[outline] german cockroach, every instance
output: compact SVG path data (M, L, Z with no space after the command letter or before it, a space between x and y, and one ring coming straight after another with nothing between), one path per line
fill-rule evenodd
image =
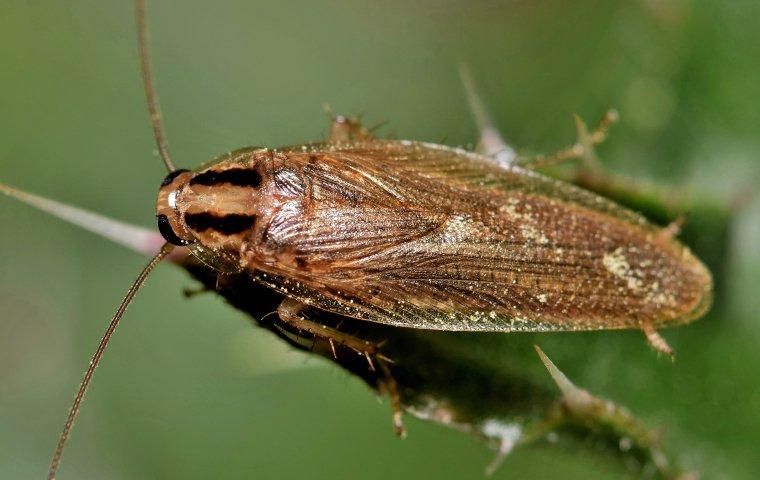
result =
M371 342L304 315L306 308L370 323L430 330L484 332L536 332L623 329L640 329L654 348L669 355L673 352L656 330L693 321L704 314L710 305L712 282L708 269L675 237L676 227L657 228L639 215L600 196L537 173L534 168L580 156L604 138L612 116L605 117L599 128L589 133L579 121L579 144L554 156L522 160L497 136L470 87L471 104L481 125L483 154L431 143L376 139L355 120L334 116L330 141L277 148L244 148L228 153L195 170L176 169L167 150L158 100L154 89L146 33L144 0L135 1L143 83L157 146L168 172L159 189L156 207L157 228L166 242L138 276L118 308L94 354L75 397L51 462L48 478L54 479L72 426L98 363L124 312L154 267L168 256L188 252L214 272L218 283L232 277L270 288L285 297L276 310L279 328L326 343L336 357L339 349L355 352L379 378L394 407L394 429L403 434L399 395L382 342ZM4 193L24 197L22 193L3 186Z

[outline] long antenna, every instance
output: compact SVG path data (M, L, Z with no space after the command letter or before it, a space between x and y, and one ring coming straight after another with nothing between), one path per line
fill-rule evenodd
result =
M145 0L135 0L135 11L138 39L138 45L140 60L142 78L150 117L158 150L167 169L170 173L176 170L168 151L165 132L160 109L160 105L154 82L151 64L148 37L146 15L146 7Z
M150 261L134 281L110 322L97 348L94 353L72 404L62 432L59 437L57 445L51 461L47 478L49 480L54 480L60 463L64 448L69 438L71 429L78 414L85 394L106 347L127 308L141 287L152 270L173 250L174 246L166 242L160 250Z

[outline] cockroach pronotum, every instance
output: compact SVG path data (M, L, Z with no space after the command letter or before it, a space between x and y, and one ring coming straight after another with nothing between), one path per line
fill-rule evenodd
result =
M69 434L95 370L122 315L154 267L178 248L185 249L223 278L228 274L273 289L285 297L276 312L282 327L325 341L335 354L336 347L352 350L366 360L366 368L378 372L394 407L393 424L398 435L404 432L395 383L382 343L370 342L308 317L303 311L311 309L378 324L435 330L492 332L639 329L658 352L673 353L657 329L696 320L709 308L713 281L707 269L675 236L677 227L658 228L637 214L585 190L538 174L533 167L578 156L578 148L530 161L520 161L485 124L481 125L487 152L477 153L432 143L376 139L355 120L334 116L330 141L277 148L243 148L224 155L195 170L176 169L169 155L151 70L146 31L144 0L135 0L142 77L156 143L168 173L160 186L156 206L157 227L166 242L134 281L112 319L94 355L77 392L53 456L47 478L54 479ZM607 117L595 132L584 132L587 147L603 138L611 117ZM25 195L3 185L4 194Z

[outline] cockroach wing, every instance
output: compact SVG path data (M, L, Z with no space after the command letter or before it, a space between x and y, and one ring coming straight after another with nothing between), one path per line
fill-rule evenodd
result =
M709 304L711 285L710 273L683 245L644 221L641 217L587 191L522 170L500 170L478 155L445 147L416 143L378 141L342 147L283 150L293 165L299 165L311 186L308 206L298 214L271 223L269 233L288 253L281 262L270 263L251 274L259 281L309 305L360 319L393 325L442 330L495 331L577 330L658 326L688 321L702 314Z
M328 148L353 168L364 171L370 166L412 177L421 177L445 184L453 183L461 188L512 191L542 195L582 206L620 219L644 228L655 229L644 217L594 193L516 165L505 168L490 157L459 148L423 142L409 141L374 140L343 146L331 146L327 144L318 144L311 147L318 149ZM302 151L304 147L299 145L284 150Z

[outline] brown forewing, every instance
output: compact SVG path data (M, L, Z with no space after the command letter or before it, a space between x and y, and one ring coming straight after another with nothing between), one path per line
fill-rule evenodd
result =
M445 330L569 330L636 327L684 322L702 314L708 305L712 281L705 267L682 245L650 225L639 216L593 194L518 168L506 172L491 165L488 158L456 149L420 143L377 141L341 147L319 146L283 149L286 166L298 170L309 186L304 211L280 219L267 234L294 255L294 262L276 262L254 273L258 280L318 308L385 324Z

